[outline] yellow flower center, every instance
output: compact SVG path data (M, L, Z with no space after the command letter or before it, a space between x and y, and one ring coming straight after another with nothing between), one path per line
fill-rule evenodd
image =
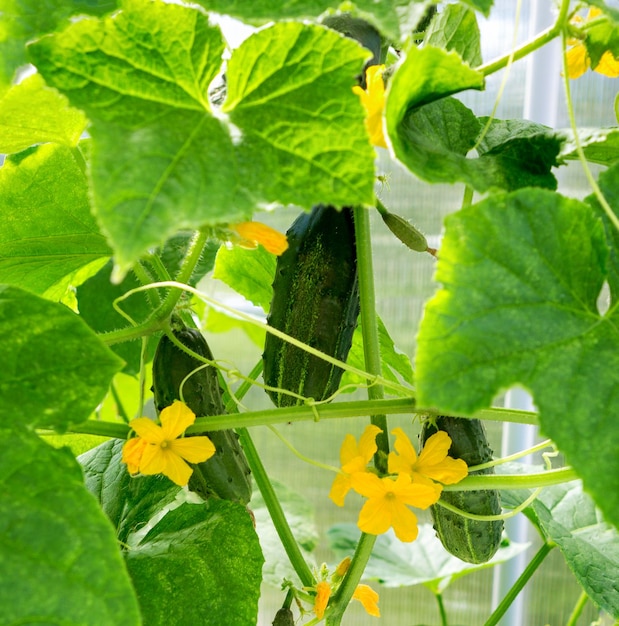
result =
M169 447L170 446L170 442L168 440L164 440L160 443L160 447L163 449L165 449Z

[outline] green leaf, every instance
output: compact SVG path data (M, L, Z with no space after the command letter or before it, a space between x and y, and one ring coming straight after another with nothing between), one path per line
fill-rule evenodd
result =
M173 623L242 626L256 622L263 557L251 518L245 507L228 501L214 499L196 504L187 502L185 492L167 478L159 476L130 477L121 459L123 441L116 440L107 442L83 455L79 459L84 467L87 488L95 495L117 531L119 542L128 548L123 554L138 597L144 623L155 625Z
M517 121L494 120L480 144L476 142L486 118L476 118L470 110L455 98L446 98L410 111L402 121L399 132L406 151L406 164L416 176L428 181L445 183L464 182L479 191L497 188L511 190L526 186L539 186L555 189L557 182L550 168L557 163L557 156L563 139L541 125ZM467 154L475 145L480 158L467 158Z
M258 599L260 595L261 572L264 561L250 515L244 506L224 500L211 499L201 504L185 504L168 512L147 534L139 543L126 552L126 561L140 604L144 623L155 625L169 624L171 617L177 624L187 624L243 626L256 623Z
M467 63L472 67L476 67L482 64L479 26L478 26L475 13L461 4L448 4L443 9L432 21L424 38L424 44L449 50L453 50L459 54L463 61Z
M76 161L75 153L63 146L49 144L8 159L0 170L0 212L4 218L0 221L0 282L14 284L42 295L55 286L62 293L68 282L75 286L99 268L111 253L90 212L87 182L80 163Z
M159 245L179 229L245 221L256 207L274 202L293 203L307 208L328 198L333 204L354 204L373 200L374 152L366 137L363 108L351 89L367 52L355 43L328 29L298 24L279 24L255 34L233 53L226 70L228 86L227 115L212 114L205 90L220 68L223 42L219 29L210 25L207 16L195 8L147 0L125 0L122 11L104 20L84 19L73 23L61 33L41 39L30 47L32 59L48 83L62 91L73 105L84 110L91 121L92 149L91 174L95 213L115 253L116 279L120 279L131 265L152 246Z
M265 503L260 493L255 491L250 504L256 523L256 528L264 554L265 562L263 569L264 581L280 589L283 580L293 580L300 584L297 576L284 549L280 538L276 531ZM304 497L277 481L272 482L278 499L283 508L289 525L306 561L311 566L315 566L315 558L313 553L318 543L319 538L314 520L314 511L312 506Z
M11 81L16 70L27 63L26 48L26 43L39 35L53 31L67 20L69 16L79 14L101 14L114 10L117 4L115 0L0 0L0 6L3 22L3 30L0 42L0 94Z
M538 528L545 541L556 543L579 583L595 603L614 618L619 618L619 534L616 529L604 522L601 513L587 494L582 491L582 485L580 480L544 489L533 503L524 512ZM513 508L519 505L532 493L528 490L521 490L502 493L503 505Z
M609 128L578 128L578 138L587 160L596 163L603 165L609 165L619 159L619 129L615 127ZM559 132L565 139L558 157L561 159L579 159L576 147L573 131L570 129L566 129Z
M2 621L6 624L113 624L135 626L141 624L136 598L119 551L114 531L95 501L84 488L79 467L67 449L56 450L46 444L31 432L17 428L12 430L0 429L0 487L3 495L0 501L0 533L3 538L0 549L0 601L2 605Z
M96 336L81 319L63 305L50 302L18 288L9 286L0 286L0 342L3 347L3 376L0 385L0 419L4 423L62 429L85 420L104 397L114 373L121 369L122 363Z
M610 17L603 14L596 18L596 23L588 28L584 43L587 49L587 53L591 63L591 67L595 69L606 51L610 51L615 58L619 56L619 21L615 21ZM617 15L617 10L615 9L613 14Z
M492 188L513 189L526 186L556 187L556 181L550 170L555 163L562 140L547 132L531 133L530 127L524 135L504 139L501 143L485 144L487 148L478 159L466 158L466 153L475 146L482 125L469 110L457 100L445 98L450 94L471 88L483 89L484 77L464 63L457 54L432 47L417 48L411 47L404 62L392 79L386 103L386 118L388 131L395 155L417 176L429 182L465 182L481 193Z
M368 580L378 580L386 587L399 587L423 584L436 594L441 593L455 580L465 575L491 567L508 560L527 549L528 544L505 541L491 560L482 564L473 564L467 563L448 553L442 545L431 524L419 524L419 536L414 542L404 543L397 539L392 530L378 537L364 573L364 578ZM360 535L359 529L353 524L339 524L330 528L327 533L329 545L339 560L353 554Z
M6 154L19 152L37 143L53 142L72 147L76 146L86 126L86 119L80 111L69 106L66 98L54 90L47 87L39 74L34 74L10 89L0 103L0 152Z
M241 137L237 146L240 162L245 165L244 179L251 189L258 191L266 199L284 204L295 204L307 209L324 201L337 207L373 202L374 151L369 143L363 122L365 114L359 99L351 90L356 78L369 54L358 43L329 29L286 21L256 32L234 51L227 67L227 98L223 106L232 123L240 129Z
M267 251L261 246L254 250L247 250L236 246L229 248L222 246L219 250L216 257L213 278L219 279L255 305L261 307L267 313L269 309L272 297L272 284L276 269L277 257Z
M96 214L114 250L119 277L150 247L160 244L179 229L244 219L251 213L247 196L240 186L231 137L224 123L211 115L206 95L207 87L219 69L224 45L219 29L209 24L208 17L194 8L145 0L127 0L122 11L107 19L84 19L72 24L61 33L41 39L30 48L33 60L49 83L65 93L73 105L84 110L92 122L91 134L93 138L91 173Z
M396 42L404 39L423 17L428 3L424 0L382 0L378 3L374 0L359 0L343 3L339 0L263 0L259 2L252 0L197 0L199 4L212 11L229 15L251 23L263 24L275 20L295 19L300 20L319 18L323 13L342 8L347 12L370 23L388 38ZM488 3L489 0L479 0L480 3Z
M599 203L595 195L592 194L586 198L586 202L592 206L598 216L603 222L606 234L607 244L610 252L607 266L607 280L613 302L616 302L619 296L619 232L613 223L611 223L606 213ZM619 215L619 162L600 174L598 182L600 189L615 215Z
M86 488L92 493L116 530L118 541L124 544L128 542L131 535L141 529L154 517L173 503L181 488L165 477L157 476L146 476L130 477L127 467L121 460L124 441L118 440L110 440L81 455L78 459L83 468Z
M421 49L411 46L402 65L398 68L390 83L386 107L387 126L396 154L402 150L398 136L398 128L410 110L435 101L458 92L470 89L484 89L484 76L464 63L457 53L430 46Z
M470 415L490 405L497 392L518 383L532 392L539 414L541 430L556 442L610 522L619 525L619 432L614 423L618 398L614 373L619 366L619 341L616 306L601 316L596 303L605 278L608 253L602 225L588 205L544 190L526 189L509 194L498 194L447 218L436 278L443 286L427 304L419 332L416 371L419 405L454 414Z
M407 355L397 349L380 316L378 322L378 333L382 370L382 374L386 379L400 384L404 383L413 384L413 373L411 363ZM361 370L365 370L365 363L362 330L359 324L354 332L352 345L346 363ZM340 384L340 389L353 392L355 388L344 389L346 385L366 385L368 380L348 371L345 371ZM386 389L387 393L399 395L395 390Z

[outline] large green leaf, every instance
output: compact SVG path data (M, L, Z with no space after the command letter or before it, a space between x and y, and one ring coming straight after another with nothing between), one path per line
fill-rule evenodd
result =
M88 197L88 187L84 172L74 153L67 147L49 144L8 159L0 170L0 264L0 282L14 284L42 295L53 288L69 284L76 286L104 264L111 251L91 214Z
M419 405L451 413L469 415L490 405L497 392L518 383L531 391L538 409L541 428L563 451L610 522L619 525L619 435L614 416L619 408L615 372L619 366L619 338L615 305L604 316L597 311L597 299L605 279L608 251L602 225L588 205L544 190L526 189L509 194L498 194L447 218L436 278L443 285L427 305L419 332L416 372Z
M448 553L442 545L431 524L419 524L419 536L414 542L404 543L397 539L392 530L378 537L364 573L364 578L378 580L386 587L397 587L423 584L434 593L442 593L451 582L467 574L491 567L512 558L527 549L528 544L511 542L506 539L492 559L486 563L480 564L467 563ZM353 554L360 535L359 529L353 524L339 524L330 528L327 534L330 546L339 560Z
M306 208L325 199L339 205L371 201L374 153L366 138L362 105L350 90L367 54L359 45L328 29L293 23L277 24L254 35L234 52L226 70L228 87L227 114L213 113L206 89L220 68L224 43L220 32L203 12L193 7L148 0L123 0L121 11L108 18L77 20L61 33L43 38L30 47L32 59L48 83L65 93L72 105L84 110L90 119L93 142L91 168L94 211L115 253L118 280L141 255L180 229L245 221L256 207L274 202L294 203Z
M198 0L198 4L216 12L230 15L251 23L261 24L274 20L297 19L316 19L326 12L331 13L335 10L342 8L356 17L364 19L375 27L390 40L398 41L408 36L424 16L428 4L426 0L382 0L378 3L374 0L357 0L343 3L339 0L263 0L259 2L252 0ZM477 0L478 4L491 2L491 0Z
M442 183L464 182L480 192L495 188L511 190L526 186L556 187L556 180L551 172L551 167L557 164L557 158L563 139L544 127L524 122L495 121L481 143L476 143L486 120L476 118L474 114L458 100L443 96L469 88L483 88L483 77L468 66L453 52L449 54L441 49L429 47L421 50L411 49L404 63L394 76L388 95L386 110L387 127L396 156L418 177L429 182ZM467 154L476 146L479 158L467 158Z
M69 106L65 97L46 86L40 75L34 74L12 88L0 102L0 153L14 153L23 150L36 143L54 142L69 146L76 146L79 139L86 126L86 120L83 113Z
M373 202L374 151L369 143L363 124L364 112L358 97L351 91L356 77L369 54L355 42L329 29L292 22L285 22L257 32L250 37L234 52L227 66L227 98L222 107L242 133L238 144L239 161L244 164L244 180L255 192L259 190L263 198L285 204L296 204L307 209L322 202L328 202L338 207Z
M619 534L617 530L603 521L602 515L588 495L582 491L582 485L580 480L544 489L536 500L524 512L537 527L545 540L557 544L570 568L578 581L593 601L614 618L619 618ZM514 508L522 503L532 493L528 490L502 492L502 501L504 506Z
M0 0L0 14L2 14L2 35L0 39L0 92L9 85L16 70L27 63L26 43L39 35L53 31L67 20L71 15L83 13L94 14L101 14L114 10L117 4L116 0Z
M3 423L63 429L72 424L83 422L103 399L113 375L122 368L122 361L105 346L80 318L63 305L47 301L17 287L0 286L0 340L3 356L3 375L0 384L0 419Z
M146 476L130 477L121 459L123 440L106 442L80 457L86 476L86 486L95 495L117 531L118 539L127 549L124 554L128 570L137 594L144 623L155 626L169 623L242 626L256 623L263 557L250 515L245 507L228 501L215 499L198 503L187 502L189 495L163 476Z
M113 624L121 626L138 626L141 622L134 592L122 559L114 531L94 499L84 488L79 467L68 449L55 450L27 430L2 428L0 432L0 536L0 600L2 608L0 621L4 624Z
M258 598L260 594L261 570L264 561L250 515L242 505L224 500L212 499L200 504L185 504L166 513L141 541L125 554L128 569L138 596L144 622L153 626L170 624L171 615L177 624L244 626L256 623Z
M448 4L443 9L432 21L424 38L424 44L442 48L446 50L453 50L459 54L463 61L467 63L472 67L478 67L482 61L481 53L480 34L475 13L461 4Z

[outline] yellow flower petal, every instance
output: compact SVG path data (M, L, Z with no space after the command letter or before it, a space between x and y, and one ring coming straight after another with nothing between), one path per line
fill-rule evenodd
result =
M162 428L152 420L145 417L135 418L129 422L129 426L137 433L139 437L143 439L150 444L160 444L165 438Z
M367 500L361 509L358 520L358 526L361 531L369 534L378 535L385 533L391 526L392 519L390 507L387 506L383 498L373 498Z
M382 479L375 474L368 472L363 473L358 473L351 475L351 480L352 488L360 494L368 498L378 498L385 494L385 487L382 482L384 480L388 480L392 482L390 478Z
M619 60L614 57L610 51L606 51L602 56L599 63L594 69L595 72L609 77L614 78L619 77Z
M569 79L576 79L583 75L587 70L589 66L589 61L584 44L579 43L566 52L568 72Z
M439 431L428 438L419 456L419 459L415 469L420 474L426 477L444 484L453 484L458 482L468 475L468 466L462 459L453 459L447 456L452 443L451 439L444 431Z
M170 444L171 451L191 463L199 463L207 460L215 454L216 450L214 445L208 437L204 436L192 436L172 441Z
M375 65L369 67L366 71L366 76L367 92L358 86L353 87L353 92L359 96L367 114L365 122L370 138L372 144L379 147L387 148L383 130L383 112L385 100L385 94L384 83L382 75L385 69L385 65Z
M145 475L164 474L179 486L185 486L188 482L193 470L183 459L168 448L163 448L160 446L150 445L145 448L140 466L140 472Z
M365 429L359 440L358 453L367 463L370 461L377 450L376 437L382 430L378 427L374 425L368 425Z
M316 586L316 594L314 606L314 611L318 619L322 619L324 615L331 593L331 587L329 582L325 581L319 581Z
M418 534L417 518L413 512L403 504L395 500L391 507L391 524L398 539L403 542L412 542L417 538Z
M362 605L368 614L376 617L380 617L380 611L378 606L379 594L369 586L364 584L358 585L353 594L352 598L358 600Z
M143 438L138 437L130 439L124 444L122 452L122 462L127 464L129 473L133 476L139 472L139 467L144 449L148 444Z
M161 426L165 439L172 440L177 438L191 425L195 422L196 417L192 410L187 405L180 401L176 400L173 404L163 409L160 414L160 418Z
M256 244L260 244L268 251L278 256L282 254L288 247L288 242L286 236L278 231L262 223L261 222L245 222L237 224L232 227L239 235L242 239L253 244L256 248Z
M338 474L335 478L328 496L336 505L341 507L344 506L345 498L351 487L351 479L350 475L344 474Z
M344 440L340 449L340 461L341 467L348 463L356 457L359 456L357 442L354 436L350 434L347 434L344 439Z

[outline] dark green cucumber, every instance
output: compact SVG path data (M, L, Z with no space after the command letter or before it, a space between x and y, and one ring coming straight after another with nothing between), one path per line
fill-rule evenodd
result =
M250 501L252 489L250 470L236 433L232 430L221 430L204 433L211 439L216 449L215 455L206 461L193 466L194 470L189 481L189 489L206 499L213 496L246 504ZM153 387L155 406L158 413L181 397L180 388L186 376L205 364L178 347L165 335L160 339L153 361ZM216 368L211 365L199 369L185 381L182 387L183 400L198 417L219 415L225 412ZM187 327L178 320L173 321L173 334L181 343L202 357L212 360L213 356L204 336L196 329Z
M273 296L268 320L269 325L341 361L345 361L349 352L360 308L354 226L352 209L346 208L339 211L330 206L318 205L309 213L302 213L293 223L287 233L289 247L278 259L273 288ZM263 358L265 383L269 386L285 389L318 401L326 399L337 390L343 373L342 369L297 347L267 332ZM278 407L300 404L301 400L280 392L268 392L271 398Z
M466 562L479 564L487 562L496 552L500 546L503 527L503 521L486 521L472 520L450 511L437 504L430 508L437 535L448 552ZM469 467L487 462L492 459L492 451L489 446L481 420L440 416L433 420L426 421L423 427L421 437L422 445L433 434L439 430L447 433L452 441L449 454L452 458L463 459ZM465 491L443 492L440 500L469 513L477 515L497 515L501 513L499 493L495 490L481 490L477 491ZM493 467L469 473L470 475L495 473Z

